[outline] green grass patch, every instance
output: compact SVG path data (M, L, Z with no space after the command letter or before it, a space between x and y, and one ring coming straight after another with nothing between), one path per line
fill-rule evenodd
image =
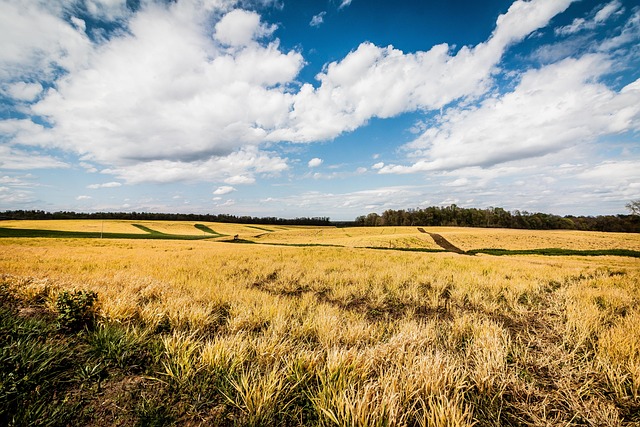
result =
M203 224L195 224L194 227L199 230L204 232L205 233L211 234L215 236L215 237L219 237L224 236L224 235L213 230L207 226Z
M591 250L576 250L556 248L531 249L521 250L495 249L488 249L476 249L467 251L466 253L471 255L480 254L480 253L497 256L512 255L533 255L556 256L619 256L640 258L640 251L621 249Z
M161 236L165 236L168 234L157 231L143 225L139 224L131 224L132 226L137 228L143 231L152 235Z
M65 388L74 380L74 369L78 356L83 354L82 348L76 348L72 339L58 334L54 323L38 319L18 318L14 311L3 305L0 309L0 425L66 425L77 408L63 398Z
M364 247L367 249L383 250L394 251L418 252L436 253L449 252L443 249L421 248L409 248L395 247L397 248L389 247Z
M267 232L272 232L276 231L271 229L255 226L247 226L245 227L255 229Z
M0 238L85 238L98 239L102 238L111 239L147 239L170 240L198 240L209 239L215 236L207 235L178 235L162 233L137 224L131 224L146 232L146 234L134 233L110 233L88 232L70 231L50 230L28 229L10 228L0 227Z

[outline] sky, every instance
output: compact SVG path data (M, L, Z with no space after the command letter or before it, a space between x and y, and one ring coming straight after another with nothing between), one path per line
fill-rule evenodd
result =
M640 3L636 0L528 0L447 1L315 0L0 0L0 210L156 212L227 214L292 218L320 216L343 221L373 212L434 206L489 207L564 215L626 214L625 204L640 197Z

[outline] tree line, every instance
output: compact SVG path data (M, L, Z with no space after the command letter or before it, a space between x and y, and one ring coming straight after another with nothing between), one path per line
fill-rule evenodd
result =
M511 212L499 207L491 207L486 209L470 208L461 208L454 204L446 207L430 207L417 209L397 210L386 210L381 214L373 213L355 218L354 226L451 226L497 228L532 229L550 230L559 229L616 232L640 232L640 216L636 215L575 216L560 216L543 213L532 213L516 210Z
M127 212L109 212L79 213L67 211L47 212L40 210L13 210L0 213L0 220L47 220L80 219L126 220L139 221L157 220L176 221L193 221L231 223L274 225L301 225L324 226L332 225L329 217L301 217L290 219L271 217L238 216L226 214L189 214L167 213Z
M13 210L0 213L0 220L90 219L146 221L151 220L192 221L271 225L344 226L451 226L497 228L532 229L550 230L557 229L615 232L640 232L640 215L564 216L542 213L532 213L516 210L511 212L499 207L490 207L485 209L473 208L461 208L454 204L446 207L432 207L401 210L386 210L381 214L371 213L357 217L354 221L332 222L329 217L301 217L289 219L273 217L240 216L225 214L190 214L134 212L107 212L79 213L67 211L47 212L40 210Z

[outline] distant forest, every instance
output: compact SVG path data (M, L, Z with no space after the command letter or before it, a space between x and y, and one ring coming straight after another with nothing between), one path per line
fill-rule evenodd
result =
M123 220L143 221L154 220L187 221L217 222L226 223L254 224L275 225L302 225L325 226L332 225L329 217L313 217L309 218L305 217L289 219L270 217L261 217L239 216L224 214L184 214L162 213L124 212L110 212L80 213L63 211L51 213L39 210L15 210L0 213L0 220L51 220L74 219L97 219L112 220L116 219Z
M560 229L615 232L640 232L640 216L636 215L577 216L560 216L542 213L533 213L516 211L510 212L501 208L491 207L486 209L468 208L462 208L455 205L444 207L431 207L420 209L396 210L387 210L380 215L375 213L357 217L354 225L361 226L451 226L497 228L530 229L549 230Z
M387 210L381 214L373 213L357 217L354 221L342 221L332 222L329 217L303 217L290 219L271 217L238 216L225 214L185 214L130 212L110 212L80 213L63 211L51 213L39 210L14 210L0 213L0 220L37 220L60 219L115 219L139 221L158 220L218 222L248 224L326 226L334 225L342 227L357 226L450 226L496 228L533 229L548 230L559 229L612 232L640 232L640 215L575 216L560 216L542 213L533 213L516 211L510 212L502 208L491 207L486 209L470 208L462 208L455 205L445 207L431 207L419 209L395 210Z

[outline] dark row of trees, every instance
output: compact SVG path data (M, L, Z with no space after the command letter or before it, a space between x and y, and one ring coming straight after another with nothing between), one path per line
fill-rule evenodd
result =
M468 208L462 208L455 205L444 207L431 207L420 209L396 210L387 210L381 214L373 213L356 218L355 225L360 226L450 226L552 230L550 229L569 229L595 231L620 232L640 232L640 217L636 215L574 216L560 216L542 213L533 213L516 211L510 212L498 207L491 207L486 209Z
M533 229L549 230L554 229L567 229L614 232L640 232L640 215L572 216L560 216L543 213L533 213L516 211L510 212L498 207L492 207L485 209L459 207L454 204L450 206L402 210L387 210L381 214L373 213L357 217L354 222L331 222L330 217L305 217L289 219L270 217L239 216L224 214L188 214L129 212L108 212L80 213L63 211L50 213L40 210L14 210L0 213L0 220L94 219L149 220L193 221L272 225L355 226L452 226L498 228Z
M80 213L63 211L51 213L39 210L14 210L0 213L0 220L33 220L66 219L102 219L106 220L113 219L141 221L154 220L187 221L217 222L228 223L254 224L277 225L305 225L326 226L331 225L330 217L305 217L289 219L270 217L239 216L224 214L184 214L162 213L130 212L108 212Z

